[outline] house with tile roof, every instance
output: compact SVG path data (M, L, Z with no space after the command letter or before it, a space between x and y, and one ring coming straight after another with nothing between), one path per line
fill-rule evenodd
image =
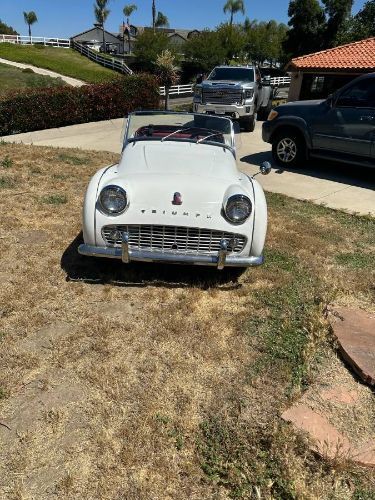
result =
M316 99L325 98L332 93L361 74L375 72L375 37L340 46L330 49L292 59L287 65L286 70L291 73L291 82L288 100L291 101L309 99Z

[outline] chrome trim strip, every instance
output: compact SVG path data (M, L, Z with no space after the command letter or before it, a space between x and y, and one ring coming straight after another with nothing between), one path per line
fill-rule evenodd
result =
M174 263L197 265L218 266L219 255L191 255L153 251L147 251L129 250L129 261L157 262ZM103 257L122 260L122 248L100 247L91 245L81 244L77 250L81 255L97 257ZM225 261L225 267L241 267L258 266L263 264L264 260L263 256L256 257L252 256L248 257L240 257L231 255L227 255Z

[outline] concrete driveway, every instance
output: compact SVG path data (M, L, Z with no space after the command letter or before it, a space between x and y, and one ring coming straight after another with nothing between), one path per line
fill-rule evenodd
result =
M284 170L275 168L269 176L265 177L259 175L257 179L261 182L265 190L283 194L299 199L304 199L336 209L357 213L364 215L369 214L375 216L375 170L350 166L317 160L313 160L304 169ZM120 154L121 148L121 141L124 119L119 119L101 122L97 122L3 137L1 139L8 142L21 142L28 144L110 151ZM257 172L260 164L266 160L271 161L270 145L263 142L261 138L261 125L259 121L254 133L241 133L239 137L238 158L239 168L245 172L251 174Z

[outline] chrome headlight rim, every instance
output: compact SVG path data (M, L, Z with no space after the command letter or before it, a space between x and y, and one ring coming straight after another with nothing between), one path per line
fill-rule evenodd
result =
M120 215L125 212L128 206L128 201L127 192L121 187L117 185L109 185L102 188L98 198L98 207L101 213L107 216L116 216ZM123 197L123 207L119 210L111 210L107 208L103 202L103 197L106 192L111 190L114 191Z
M252 203L249 197L245 195L241 194L237 194L230 196L226 202L224 209L224 213L226 218L231 224L236 225L242 225L248 220L252 213L253 207ZM235 219L229 215L228 210L231 204L236 202L245 202L248 206L248 210L246 216L240 219Z

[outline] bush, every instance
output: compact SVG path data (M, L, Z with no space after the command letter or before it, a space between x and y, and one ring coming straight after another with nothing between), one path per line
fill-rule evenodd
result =
M135 110L142 109L158 109L160 96L156 79L149 75L142 74L125 77L108 84L87 85L79 88L69 87L61 87L38 90L29 90L8 96L0 102L0 135L7 135L95 121L105 120L122 117Z

